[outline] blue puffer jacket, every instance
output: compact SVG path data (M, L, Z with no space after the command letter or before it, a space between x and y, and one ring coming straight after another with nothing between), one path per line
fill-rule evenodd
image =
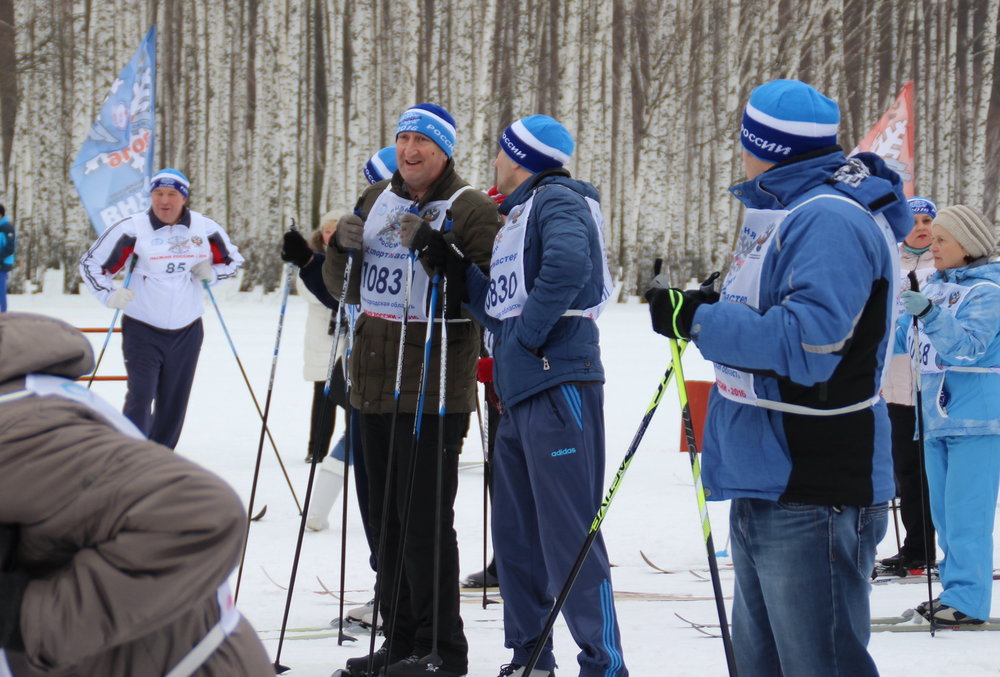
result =
M1000 263L989 263L984 259L967 266L935 273L928 281L923 292L935 299L933 283L950 283L975 288L969 291L954 314L944 311L937 305L918 322L938 354L941 364L960 367L1000 367ZM921 374L922 407L924 422L924 433L928 438L964 435L1000 435L1000 374L956 371ZM907 336L912 327L912 315L902 314L897 323L895 352L907 353Z
M500 321L485 314L485 306L491 280L474 265L467 268L468 309L478 322L494 334L494 386L503 404L508 407L551 387L568 382L604 382L604 372L600 357L598 327L593 320L580 317L561 317L566 310L590 308L600 303L603 286L603 256L597 231L585 198L599 199L593 185L572 179L562 169L535 174L509 195L499 210L505 215L537 191L528 220L524 249L524 280L528 296L521 315Z
M882 368L892 336L892 295L894 250L866 210L886 217L898 241L913 225L899 177L871 153L858 156L866 166L837 180L832 177L846 164L845 156L837 149L783 163L731 189L734 196L753 209L794 210L783 220L761 265L759 309L734 301L700 305L691 328L698 348L709 361L754 374L756 397L816 409L834 409L864 402L879 393ZM704 485L712 500L748 497L826 505L868 505L890 499L894 494L888 420L884 401L852 413L828 416L785 413L726 399L714 388L711 395L704 444ZM809 199L825 195L851 198L857 205L842 199Z

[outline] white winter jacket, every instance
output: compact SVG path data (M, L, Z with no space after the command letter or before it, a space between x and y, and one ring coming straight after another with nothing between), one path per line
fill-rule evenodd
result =
M331 348L333 343L333 336L329 333L332 313L317 297L308 290L300 278L296 278L296 291L307 301L307 314L304 338L304 359L303 374L305 381L326 381ZM345 342L341 341L340 353Z
M911 361L907 354L898 355L893 355L883 383L883 396L888 403L909 406L913 406L913 379ZM916 271L918 282L922 289L929 276L935 272L932 255L929 249L919 255L909 252L901 242L899 246L900 258L900 277L899 293L910 289L910 283L907 276L910 271ZM897 311L902 314L902 302L897 295Z

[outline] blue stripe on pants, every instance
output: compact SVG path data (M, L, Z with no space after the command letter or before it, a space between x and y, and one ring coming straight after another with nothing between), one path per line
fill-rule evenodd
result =
M505 410L500 421L494 454L494 506L492 531L499 578L504 597L505 645L513 650L513 663L526 664L554 601L566 579L587 536L603 495L605 447L602 385L555 386ZM579 648L580 677L626 677L612 595L608 557L602 537L598 536L561 611ZM556 666L550 638L536 668L549 671Z

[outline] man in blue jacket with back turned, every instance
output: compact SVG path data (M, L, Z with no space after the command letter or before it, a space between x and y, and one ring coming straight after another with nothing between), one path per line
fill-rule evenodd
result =
M466 282L467 308L478 322L494 334L494 385L503 409L495 446L493 539L500 585L503 591L506 646L514 651L512 662L502 667L499 675L521 677L554 602L552 592L562 588L601 503L604 479L605 439L603 411L603 372L596 319L610 296L611 282L604 253L601 212L594 186L572 179L564 167L575 147L569 132L550 116L534 115L514 122L499 138L500 151L494 163L499 191L508 196L498 210L508 218L494 241L489 277L473 265L453 265L465 258L446 235L421 227L410 244L430 267L448 269L448 284ZM598 537L562 610L580 652L580 677L626 677L614 604L607 553L602 539ZM530 677L551 677L555 664L550 637Z
M730 190L748 209L721 293L667 289L659 278L647 294L654 330L671 338L693 338L703 356L715 363L716 377L705 427L703 474L706 495L712 500L731 500L730 529L736 578L733 608L733 644L740 676L876 677L877 669L866 648L870 633L869 580L877 545L886 529L886 503L894 494L888 416L880 392L898 280L896 246L913 224L899 176L874 155L866 153L847 159L837 144L838 104L802 82L778 79L754 89L744 112L741 137L747 180Z

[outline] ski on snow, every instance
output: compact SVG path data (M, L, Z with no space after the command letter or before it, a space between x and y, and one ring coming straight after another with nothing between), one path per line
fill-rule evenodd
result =
M901 616L875 617L871 619L871 632L929 632L930 624L927 620L915 613L914 609L907 609ZM1000 631L1000 617L992 617L984 623L979 625L965 624L960 625L936 623L934 625L935 630L966 631ZM717 630L720 626L716 623L702 623L693 621L674 612L675 617L687 624L697 631L707 636L717 638L721 637Z

